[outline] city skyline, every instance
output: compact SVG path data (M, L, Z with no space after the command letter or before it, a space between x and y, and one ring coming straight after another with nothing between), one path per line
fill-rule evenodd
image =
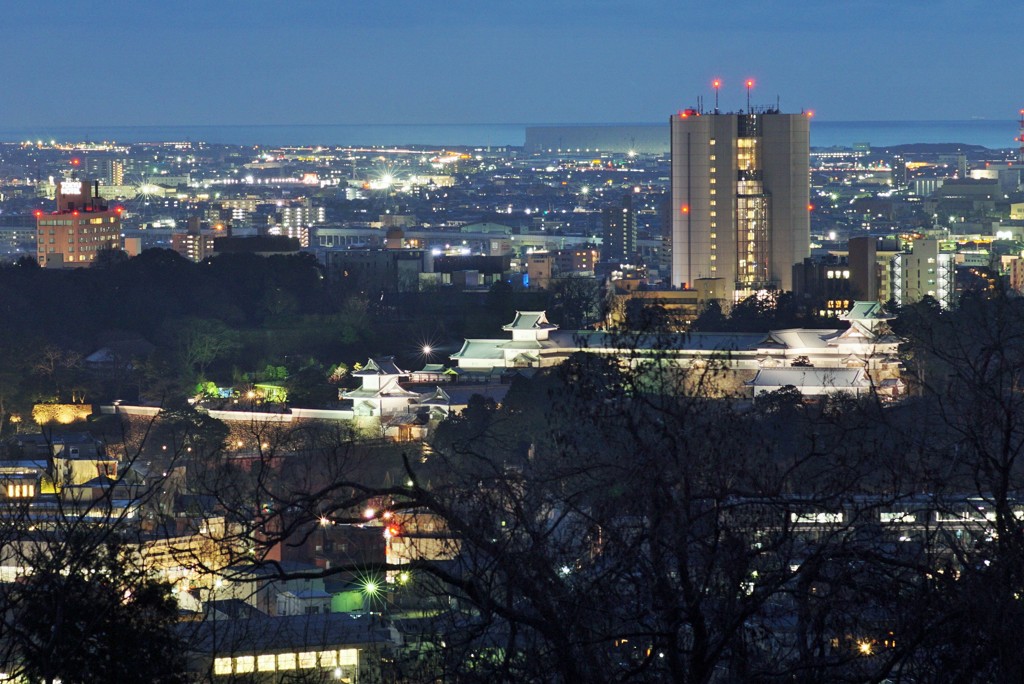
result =
M320 3L220 3L178 2L153 5L104 0L84 6L45 2L3 8L10 31L0 52L8 65L3 126L298 124L424 123L657 122L700 97L712 101L711 79L720 78L722 110L745 107L745 79L755 78L754 104L781 102L786 111L814 110L823 120L908 120L1009 119L1020 107L1021 76L1004 67L1012 61L1014 5L1005 0L982 5L950 2L889 4L872 0L855 8L820 2L763 6L743 0L726 12L707 6L685 7L661 0L540 3L528 0L509 6L483 7L462 0L349 7ZM70 87L74 107L58 105Z

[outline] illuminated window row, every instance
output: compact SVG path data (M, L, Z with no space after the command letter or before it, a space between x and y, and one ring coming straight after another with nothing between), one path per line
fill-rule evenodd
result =
M830 524L843 522L843 513L819 512L817 513L791 513L791 523L817 524Z
M353 667L358 664L358 651L354 649L279 653L215 658L213 665L214 675L244 674L256 672L274 672L300 669Z
M35 496L35 485L31 483L27 484L12 484L7 484L7 496L10 498L30 498Z

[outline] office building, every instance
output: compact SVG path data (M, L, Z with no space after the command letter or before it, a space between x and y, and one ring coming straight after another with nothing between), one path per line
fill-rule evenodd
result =
M794 265L794 284L793 291L801 305L821 317L837 317L849 311L855 299L852 293L851 281L852 271L847 257L833 254L807 257L801 264Z
M793 266L809 256L809 116L780 113L777 109L753 107L746 113L706 114L690 109L671 117L672 172L671 176L672 216L672 286L691 287L698 278L723 278L736 300L763 289L793 290Z
M631 261L635 257L637 237L636 219L631 194L626 194L620 205L605 207L602 211L603 234L602 251L602 260L621 263Z
M124 185L125 177L125 166L123 160L104 156L105 157L91 157L86 160L86 170L88 177L99 181L102 186L120 186Z
M326 209L321 206L315 207L302 204L288 206L281 206L277 212L277 221L285 230L300 227L307 227L326 222Z
M215 250L215 240L220 234L207 230L190 230L186 232L174 232L171 237L171 248L177 253L194 262L200 262L209 256L212 256Z
M563 275L594 276L599 258L598 249L583 247L571 249L554 250L554 265L556 273Z
M955 251L952 245L946 244L935 238L914 239L908 251L896 254L892 262L893 298L901 307L921 301L926 296L935 299L944 310L954 308L956 287L955 278Z
M84 180L61 180L56 187L57 210L52 213L36 212L36 227L37 259L40 266L55 268L75 266L88 266L94 261L98 252L105 249L121 249L121 207L110 209L99 193L98 183L94 184Z
M855 236L848 241L848 257L850 276L851 294L855 299L885 303L893 298L892 270L891 266L892 260L901 250L897 237Z

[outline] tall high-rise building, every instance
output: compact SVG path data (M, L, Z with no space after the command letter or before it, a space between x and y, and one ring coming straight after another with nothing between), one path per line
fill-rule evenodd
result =
M57 210L52 213L36 212L37 244L37 261L43 267L88 266L94 261L98 252L105 249L122 249L120 214L121 208L109 208L99 193L98 182L94 185L86 180L68 179L59 182L56 191Z
M603 236L602 247L602 257L603 261L623 262L632 260L635 256L637 235L636 218L633 207L631 194L626 194L623 199L621 205L606 207L602 210Z
M809 206L809 115L780 113L776 108L751 108L745 113L703 113L690 109L671 116L672 284L677 287L691 287L698 278L722 278L735 300L762 289L793 290L792 268L809 255L810 237Z

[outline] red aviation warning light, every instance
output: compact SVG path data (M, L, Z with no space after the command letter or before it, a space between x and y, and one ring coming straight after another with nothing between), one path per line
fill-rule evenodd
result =
M121 215L124 211L124 207L122 206L117 206L114 208L114 212L119 215Z
M812 204L808 204L807 207L807 209L809 212L814 210L814 205Z
M75 157L70 160L70 164L73 166L80 166L81 162L80 158Z
M754 87L754 79L748 78L745 83L747 92L747 114L752 113L751 109L750 98L751 89Z
M715 92L715 113L719 113L719 92L721 85L721 81L718 77L712 80L712 86Z
M38 209L33 212L33 213L36 218L42 217L43 211Z
M680 213L684 215L688 214L690 212L690 208L688 204L682 204L680 208Z

